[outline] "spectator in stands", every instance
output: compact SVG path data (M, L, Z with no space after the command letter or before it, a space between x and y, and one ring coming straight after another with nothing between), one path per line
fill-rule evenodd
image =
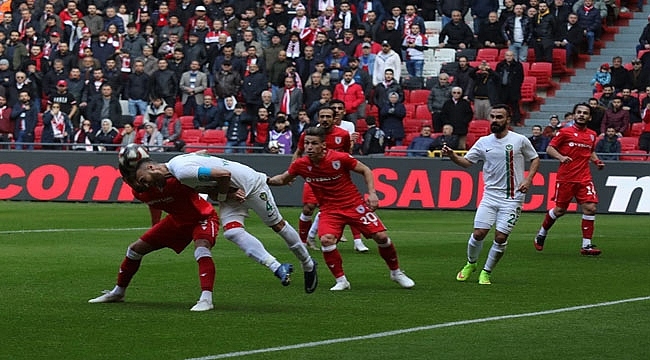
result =
M611 78L610 67L608 63L603 63L595 74L589 84L593 87L593 93L603 92L605 85L611 83Z
M60 106L60 111L68 115L71 121L78 123L79 116L78 112L79 112L78 104L76 100L72 94L68 90L68 84L66 80L59 80L57 83L56 92L51 94L48 100L48 109L56 101ZM97 120L96 124L92 124L99 128L99 121ZM21 72L17 72L16 77L20 76ZM36 110L40 109L40 105Z
M646 102L644 100L645 104L642 113L642 120L644 124L643 131L639 137L639 141L638 145L639 149L650 153L650 101Z
M543 135L542 131L542 127L539 125L534 125L532 128L532 136L528 138L535 149L539 153L546 152L546 148L550 142L550 138ZM540 155L540 158L548 158L547 155Z
M564 115L564 119L561 124L562 127L572 127L575 123L574 114L571 112L566 112Z
M117 97L113 96L113 91L110 84L105 83L101 87L101 96L93 97L86 110L87 120L91 122L91 127L99 129L101 126L101 119L114 119L116 124L122 122L122 108Z
M175 72L170 69L167 60L163 59L159 59L157 62L157 70L152 73L151 79L151 96L162 98L167 104L174 105L176 100L176 96L178 92L179 80L176 76Z
M609 126L606 130L605 136L597 142L596 146L594 151L598 154L601 160L619 160L619 153L621 153L621 145L618 139L617 132L616 128ZM610 155L603 155L605 154L612 154Z
M203 103L204 92L208 86L207 76L204 72L200 71L200 63L197 59L190 62L190 70L186 72L181 76L179 86L182 94L181 101L183 105L183 115L191 115L197 105Z
M650 85L650 71L642 68L642 63L640 59L633 59L632 61L633 69L629 71L629 85L633 91L644 92L647 86Z
M388 94L388 103L383 106L379 111L381 128L386 135L388 145L402 145L405 134L404 130L403 121L406 115L406 109L403 103L399 102L399 95L395 92Z
M501 25L498 20L497 12L499 8L499 0L472 0L469 5L471 12L473 20L473 29L475 34L479 35L479 39L480 41L481 34L484 30L484 26L490 26L491 21L490 18L491 13L494 13L495 18L494 23ZM498 29L497 32L501 32ZM479 42L483 43L482 41Z
M359 59L355 57L351 57L349 60L349 68L352 72L352 75L355 82L360 85L366 97L366 101L371 101L371 94L373 87L371 78L368 72L360 67L360 63ZM365 108L366 102L364 102L359 106L364 107L359 109L360 117L365 117Z
M198 129L203 131L209 129L221 129L221 122L218 116L218 111L217 106L214 106L214 100L212 96L208 94L204 94L204 101L202 105L196 108L193 121L193 125L195 129Z
M606 108L610 108L611 107L611 103L614 98L616 95L614 91L614 87L610 84L605 84L604 86L603 84L602 94L600 98L599 99L599 104L604 107Z
M636 51L637 53L642 50L650 50L650 15L648 15L648 24L646 24L639 38L639 45L636 46Z
M152 122L144 122L145 133L141 144L146 145L150 152L160 152L164 151L163 144L163 139L162 135L157 129L156 125Z
M94 133L89 120L84 120L81 126L75 133L73 137L73 143L79 145L73 145L72 148L73 150L82 151L93 151L92 143L94 138Z
M474 107L474 114L476 119L488 119L491 108L491 104L495 104L499 102L496 84L496 81L500 79L494 71L490 67L484 59L477 68L472 69L470 76L473 85L472 92Z
M303 88L303 103L308 110L313 103L321 99L321 94L324 89L328 89L330 88L322 83L322 73L318 72L313 72L311 75L310 80Z
M553 4L549 5L550 10L552 15L555 17L557 22L559 27L567 23L569 14L573 12L571 6L567 5L564 0L553 0Z
M159 115L155 122L157 129L163 137L163 145L166 146L166 150L173 150L181 136L182 132L182 125L180 120L174 110L174 105L167 105L163 114ZM178 146L175 150L179 151L181 150L181 146Z
M439 47L458 49L464 49L472 47L472 43L474 39L474 34L469 26L464 21L460 11L454 10L451 14L452 21L445 25L439 35L439 40L440 44Z
M384 72L384 81L376 85L373 92L374 96L373 103L379 108L383 107L388 101L388 94L394 92L400 95L399 96L400 102L404 102L404 93L401 86L394 78L394 74L393 69L386 69Z
M587 51L589 55L593 55L594 45L595 39L600 36L601 22L601 16L599 11L594 6L593 0L585 0L583 6L579 7L576 11L578 18L578 24L580 28L582 28L585 38L587 41Z
M449 75L445 73L441 73L438 77L438 81L434 82L427 100L427 106L432 116L432 122L434 126L434 132L438 132L442 131L443 123L440 114L444 105L447 100L451 99L451 91L452 87L449 83Z
M605 2L610 0L591 0L591 4L596 11L599 12L601 19L608 19L608 10ZM579 0L573 3L573 12L577 13L580 8L584 8L586 5L586 0ZM608 25L610 26L613 24L609 23Z
M478 38L479 47L488 48L493 48L499 49L507 47L506 41L503 37L501 30L501 25L498 20L498 16L496 11L489 13L488 17L482 23L480 29L477 34ZM476 27L475 32L476 34Z
M521 88L524 78L524 73L522 64L516 60L514 52L509 50L504 54L504 59L497 64L496 69L496 85L499 102L507 105L511 108L512 114L512 123L516 126L521 125L521 114L519 102L521 98Z
M450 124L454 127L453 134L459 136L459 150L465 150L466 140L469 124L473 117L473 112L469 101L464 99L462 88L456 86L451 89L452 98L446 101L440 114L442 124Z
M454 150L461 150L459 147L459 140L458 136L453 134L454 130L453 125L449 124L445 124L442 129L442 134L435 137L433 142L429 149L430 151L437 150L441 150L445 143L449 147Z
M420 132L420 135L412 139L410 145L409 143L408 148L407 156L412 157L425 157L428 155L427 152L431 147L434 142L434 139L431 135L431 126L427 125L423 125Z
M157 97L153 97L150 101L147 107L147 112L143 118L144 122L149 121L154 122L158 116L164 113L164 109L166 108L167 104L162 98Z
M550 138L551 138L556 135L556 134L562 127L558 115L553 114L549 119L549 124L544 128L543 132L543 136Z
M391 49L395 50L400 49L403 39L402 34L397 28L397 21L392 18L387 18L385 24L385 28L377 34L376 41L382 44L382 48L384 46L384 42L388 43ZM402 55L399 51L398 55L401 59Z
M428 41L426 35L420 32L420 26L416 24L412 24L410 34L405 36L402 44L402 48L406 55L406 67L410 76L417 77L423 77L424 56L424 52L428 47Z
M438 8L437 6L438 14L442 17L441 21L443 29L449 22L453 21L453 11L459 11L461 18L464 18L467 13L469 9L469 1L465 0L438 0Z
M641 122L640 105L638 98L636 96L632 96L632 92L630 88L624 87L621 92L622 102L622 109L629 111L630 115L630 124Z
M106 118L101 120L101 128L94 134L93 141L94 144L98 144L95 149L97 151L113 151L115 148L104 146L114 144L114 139L117 137L118 133L117 129L114 127L112 121Z
M269 131L268 138L269 139L267 148L269 152L279 154L292 154L292 145L293 137L291 129L288 120L284 117L278 117L275 121L274 128ZM263 108L259 110L264 111Z
M624 88L629 86L629 73L627 69L623 66L622 57L620 56L615 56L612 61L612 65L610 69L611 75L611 80L610 84L614 87L614 92L620 92Z
M133 122L125 123L123 128L114 139L114 144L120 144L122 147L135 142L137 134Z
M354 124L356 124L357 119L361 117L365 117L365 114L360 114L360 109L365 102L365 96L361 85L357 84L353 77L352 71L349 68L343 71L343 80L334 87L333 98L343 101L345 104L345 108L347 115L345 120L350 121Z
M514 53L517 60L521 62L526 62L528 49L532 34L530 23L531 19L527 16L524 15L524 5L518 4L513 7L513 15L505 19L502 25L502 37L506 40L506 44L510 50Z
M268 78L264 73L260 71L260 67L258 63L251 62L248 66L248 74L243 78L241 89L241 95L246 105L246 109L247 113L252 114L256 113L262 102L261 97L262 92L268 88Z
M298 114L298 121L293 124L292 129L292 134L293 136L291 153L294 153L297 147L299 139L302 133L308 128L312 126L315 126L319 123L311 118L306 110L300 110Z
M535 56L537 62L552 62L552 50L554 46L556 23L554 16L551 14L547 3L543 1L539 3L537 17L533 24L533 33Z
M11 118L11 114L12 108L7 106L6 96L2 94L0 97L0 142L11 142L14 137L14 132L16 127L15 120ZM0 144L0 149L7 149L11 148L9 144L4 145Z
M224 120L228 124L228 128L226 132L227 142L227 147L225 151L227 153L246 153L246 142L248 138L249 131L248 128L251 123L251 121L248 115L244 113L244 109L242 104L236 103L232 112L228 112Z
M354 148L359 150L354 150L353 154L369 155L374 154L383 154L387 145L386 133L376 125L376 120L374 116L367 116L366 121L368 128L362 135L362 142L359 148L355 143Z
M60 111L60 104L54 102L50 107L50 109L43 114L43 129L41 139L42 144L54 143L62 145L43 145L43 149L50 150L65 150L64 144L68 143L73 130L71 121L67 114Z
M401 78L401 62L400 57L391 47L391 43L387 40L382 40L382 51L377 54L374 65L372 81L373 85L376 86L384 80L385 71L389 69L393 70L393 80L399 83Z
M140 60L134 60L134 71L129 74L127 82L124 88L124 95L128 102L129 114L134 117L139 114L144 115L146 112L147 103L150 93L149 84L150 86L150 77L144 73L144 62Z
M606 110L601 126L600 134L604 135L607 128L611 127L615 129L617 137L622 137L628 128L630 116L629 111L622 109L622 98L618 96L615 96L611 103L611 107Z
M594 130L598 134L600 133L600 129L601 125L606 109L605 107L601 106L596 98L590 98L588 102L591 110L591 121L587 125L588 128Z
M571 67L580 52L581 47L584 35L583 30L578 23L578 17L575 13L568 14L568 22L561 24L559 24L556 33L555 48L564 48L566 51L566 62L568 67Z
M275 120L278 120L286 124L282 129L283 132L285 128L290 131L290 125L289 121L284 113L280 112L276 114L275 119L271 116L266 108L259 108L256 113L248 115L251 121L250 134L250 142L254 147L262 149L255 149L254 152L261 153L265 151L269 151L270 131L274 129ZM290 143L286 153L290 153Z

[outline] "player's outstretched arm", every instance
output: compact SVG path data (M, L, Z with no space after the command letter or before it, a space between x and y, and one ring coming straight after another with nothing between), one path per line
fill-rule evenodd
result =
M270 186L280 186L290 184L295 180L296 176L294 176L285 171L284 173L276 175L272 177L267 178L267 179L266 183Z
M444 145L441 150L442 157L443 156L449 157L451 161L458 165L462 167L467 168L473 165L473 163L468 160L464 157L460 156L454 152L455 151L446 145Z

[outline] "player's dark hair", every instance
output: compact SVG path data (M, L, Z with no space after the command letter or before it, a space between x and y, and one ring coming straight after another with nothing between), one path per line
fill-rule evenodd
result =
M135 166L135 170L136 172L140 169L149 164L151 164L155 163L153 159L149 158L143 158L138 161Z
M506 104L496 104L491 106L491 109L502 109L506 111L507 117L511 118L512 116L512 110L510 106Z
M325 137L325 132L323 128L319 127L310 127L305 130L305 136L317 136L322 141L324 141Z
M578 107L582 106L586 107L589 111L589 112L591 116L591 108L588 103L581 102L574 105L572 113L575 114L576 111Z

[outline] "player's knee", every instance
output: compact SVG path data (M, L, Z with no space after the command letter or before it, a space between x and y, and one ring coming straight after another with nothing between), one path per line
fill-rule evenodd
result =
M499 233L495 234L494 242L498 244L507 244L508 236L507 234L502 233Z
M554 215L555 213L556 218L559 217L560 217L566 214L566 208L556 207L553 210Z
M197 247L194 252L194 256L197 261L202 258L205 257L210 257L211 259L212 255L210 249L202 246L201 247Z
M303 204L303 209L302 213L307 216L312 216L315 209L315 204L307 203L305 204Z
M473 234L474 239L478 241L482 241L487 235L487 234L489 231L489 229L474 229Z
M327 234L320 237L321 245L322 247L333 246L331 245L336 245L338 239L333 235L331 234Z
M595 203L585 203L587 204L583 204L582 207L583 214L588 215L594 215L596 212L597 207Z
M281 231L285 226L286 224L285 220L281 220L281 221L277 223L274 225L270 226L276 233Z
M378 244L383 244L387 243L389 238L387 233L384 231L380 231L382 232L378 232L372 235L372 239Z

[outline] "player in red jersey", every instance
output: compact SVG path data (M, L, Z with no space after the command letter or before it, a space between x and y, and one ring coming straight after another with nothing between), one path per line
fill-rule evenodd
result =
M594 151L598 135L586 126L591 119L591 109L588 104L581 103L574 106L574 126L563 128L552 139L546 150L548 155L560 161L557 175L556 188L554 197L555 207L548 212L534 241L534 247L542 252L547 234L557 219L565 214L571 200L575 197L582 210L582 242L581 255L600 256L601 250L591 243L594 230L595 215L598 199L589 166L590 161L594 163L600 171L605 165L598 157Z
M112 291L104 291L103 295L89 300L90 303L99 303L120 302L124 300L125 292L131 280L138 270L142 259L148 253L164 248L169 248L178 253L182 252L192 240L195 245L194 255L198 264L199 272L199 277L202 293L196 305L192 307L190 311L205 311L213 309L212 295L215 276L215 266L212 258L211 249L215 244L219 226L219 219L217 214L210 203L200 197L196 191L182 184L175 178L169 177L163 187L142 187L135 179L135 174L126 167L120 166L120 171L125 182L132 188L132 192L135 198L147 204L150 209L165 211L168 215L154 225L137 240L128 246L126 255L121 264L117 279L117 284ZM156 212L152 211L152 221L156 221L153 216Z
M400 270L396 250L386 232L386 228L374 211L378 206L378 199L374 186L372 171L365 165L347 153L327 150L325 129L314 127L305 130L304 147L308 156L297 159L291 164L288 170L267 180L268 185L285 185L294 181L297 176L301 176L310 184L321 208L321 217L318 231L325 261L337 282L330 290L335 291L350 289L350 285L343 270L341 255L337 249L337 245L345 225L355 226L367 237L372 238L378 245L379 253L390 269L390 278L404 288L411 288L416 284ZM350 171L363 175L370 196L365 201L352 181ZM331 109L319 111L319 117L334 117Z

